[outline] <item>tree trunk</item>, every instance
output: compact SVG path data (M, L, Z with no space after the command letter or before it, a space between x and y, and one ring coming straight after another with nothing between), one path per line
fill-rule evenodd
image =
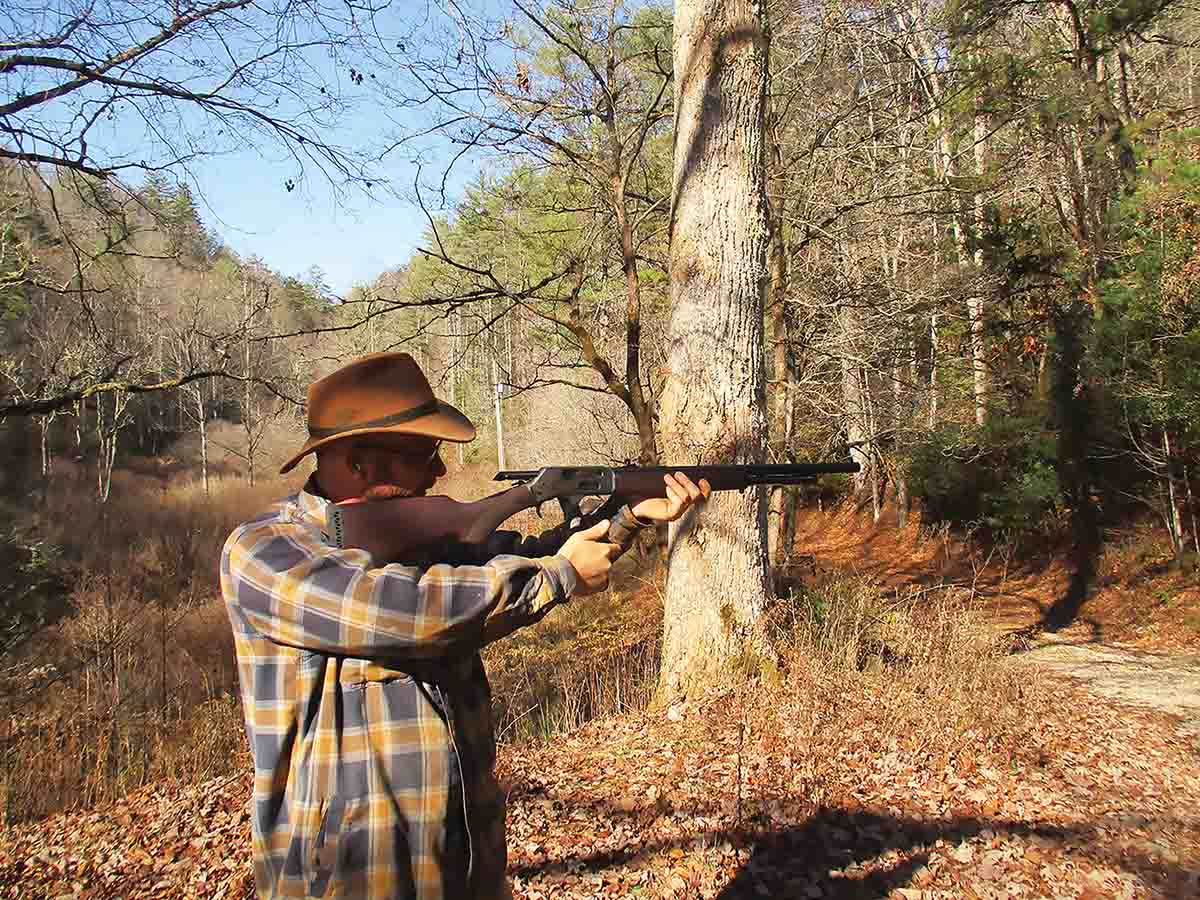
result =
M49 432L51 420L50 416L39 416L40 437L41 475L44 480L48 478L51 470L49 446Z
M788 359L788 332L785 302L787 279L786 245L784 239L784 210L781 205L771 218L769 317L771 332L774 382L771 386L770 432L773 448L772 461L783 461L787 458L791 434L790 428L792 400ZM786 535L791 530L785 520L794 504L788 503L794 491L777 486L770 492L769 515L769 558L772 565L777 565L790 553L790 544L786 542ZM778 163L779 148L775 146L774 154Z
M202 387L198 386L195 395L197 406L197 419L199 427L202 483L205 495L209 495L209 477L206 414Z
M910 350L911 343L907 327L902 333L903 337L894 370L893 381L893 409L894 427L896 436L893 450L896 462L895 493L898 526L901 530L907 527L909 504L908 482L904 466L904 460L908 449L905 445L904 437L908 434L909 420L911 412L905 401L905 384L911 383L914 370L912 365L914 355Z
M973 192L972 207L974 239L972 286L967 301L971 338L973 385L976 424L982 426L986 423L988 394L989 390L985 340L985 320L984 299L980 282L984 263L981 238L983 226L983 208L980 188L985 164L985 143L987 135L987 125L985 117L978 113L974 119L974 149L975 173L977 181Z
M1197 554L1200 555L1200 530L1197 526L1196 503L1193 495L1190 477L1185 464L1183 475L1188 507L1190 511L1191 520L1191 524L1193 532L1193 545Z
M930 348L928 417L928 426L931 431L938 425L938 353L939 349L938 316L936 310L930 314L929 330Z
M245 379L243 406L243 425L246 437L246 453L248 481L252 487L255 483L255 461L256 441L254 433L254 421L252 405L252 366L250 332L254 312L251 304L249 282L243 284L244 300L244 351ZM204 426L202 421L201 426L202 437L204 434ZM204 489L207 495L207 476Z
M491 358L491 377L494 398L493 403L497 451L497 463L500 470L507 469L505 452L503 422L503 383L500 376L498 354L496 344L496 338L494 325L490 325L488 331L488 341ZM489 298L487 305L488 321L494 324L492 302Z
M1102 544L1102 535L1099 511L1092 497L1091 431L1093 415L1091 397L1087 385L1085 350L1085 332L1090 322L1091 310L1083 300L1077 300L1054 312L1053 321L1056 349L1052 362L1054 367L1053 396L1057 442L1057 467L1060 486L1070 513L1073 570L1066 592L1045 611L1042 624L1053 631L1062 628L1073 621L1088 598Z
M462 340L462 317L461 306L457 306L455 310L453 335L452 339L451 386L452 403L460 408L464 405L459 395L459 370L463 362L460 356L460 348ZM465 465L465 444L460 441L457 445L458 462L460 466Z
M844 428L847 438L851 460L861 465L859 472L853 476L855 495L861 495L874 480L872 467L873 455L870 451L870 430L867 426L868 411L860 365L855 356L856 349L862 346L860 314L848 304L844 304L836 311L843 351L838 354L842 380L842 408L844 416Z
M768 43L762 7L743 0L677 0L675 13L674 66L676 90L672 234L670 260L673 307L668 340L670 347L661 421L665 458L696 463L756 463L764 460L766 431L763 309L769 236L764 135L767 106ZM769 591L764 491L718 493L701 514L671 525L660 688L665 697L678 697L728 675L734 666L750 672L762 664L768 649L762 615Z
M626 290L626 361L625 382L628 393L629 405L639 432L639 457L642 465L650 466L658 464L657 445L652 412L646 400L641 382L640 347L641 326L640 309L640 282L632 222L628 215L624 179L618 174L613 175L614 208L621 240L622 263Z
M1161 430L1162 446L1165 462L1165 473L1168 492L1168 510L1167 521L1170 533L1173 551L1177 559L1182 555L1185 549L1185 536L1183 523L1178 504L1178 492L1176 484L1176 470L1168 430L1164 426Z

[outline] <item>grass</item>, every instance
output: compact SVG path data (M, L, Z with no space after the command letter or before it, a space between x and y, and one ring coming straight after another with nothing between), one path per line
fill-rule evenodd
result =
M153 780L196 781L245 765L245 738L238 707L232 637L218 592L217 561L224 538L236 523L282 492L278 483L248 488L239 478L213 478L209 495L188 479L165 486L159 479L118 472L110 503L99 506L85 487L68 477L53 483L29 528L54 549L68 613L5 661L4 717L0 722L0 813L7 822L40 817L59 810L101 804Z
M273 480L250 489L234 476L214 478L206 495L195 481L120 473L108 508L100 508L67 478L48 493L32 527L55 551L69 578L68 614L6 664L4 714L0 722L0 810L8 823L105 803L152 781L191 783L246 771L249 765L238 697L231 634L218 592L216 562L225 535L235 525L296 485ZM845 730L861 705L868 702L898 739L921 735L935 721L944 735L1001 726L988 717L1020 715L1020 683L963 616L965 598L947 590L891 594L857 578L830 578L803 586L770 609L773 636L783 664L779 682L762 690L782 690L807 697L812 741ZM653 703L659 662L664 574L630 554L618 564L610 590L571 603L484 651L492 678L498 737L507 745L547 740L596 718L645 709ZM440 488L466 500L494 490L484 471L455 472ZM535 532L556 522L528 511L509 525Z
M109 802L147 783L164 780L190 783L247 770L249 764L239 702L232 636L219 591L217 563L224 538L237 524L298 487L303 476L265 480L251 488L235 473L211 475L207 494L192 472L176 466L172 478L161 478L154 466L115 472L110 502L98 505L88 471L59 460L56 474L32 514L18 520L16 510L1 511L13 526L15 560L51 559L53 572L40 565L28 595L40 602L51 584L64 615L42 623L38 636L0 662L0 822L15 822ZM621 654L586 662L571 669L553 670L517 655L505 671L520 672L527 688L515 698L539 697L539 707L505 733L510 738L528 726L547 736L588 718L594 709L624 708L641 701L628 695L614 671L625 666ZM484 470L456 471L438 489L466 500L495 491ZM556 523L528 510L508 522L508 527L536 531ZM584 682L593 685L586 695L576 687ZM651 648L642 667L655 664ZM553 640L549 631L537 640Z

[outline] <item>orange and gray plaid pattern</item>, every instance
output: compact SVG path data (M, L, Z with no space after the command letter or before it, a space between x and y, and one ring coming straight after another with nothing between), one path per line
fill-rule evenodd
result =
M333 547L324 531L328 504L310 484L232 532L220 561L222 590L234 632L246 728L255 766L251 836L258 898L332 897L377 900L507 897L504 798L494 776L495 751L490 690L479 652L481 645L538 620L570 595L578 577L566 559L552 555L570 533L564 525L533 539L498 531L481 565L429 564L429 559L375 566L367 552ZM627 547L639 525L626 508L616 516L614 531Z

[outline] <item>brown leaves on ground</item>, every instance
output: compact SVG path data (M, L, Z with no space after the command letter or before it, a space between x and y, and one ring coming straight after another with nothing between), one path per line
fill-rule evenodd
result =
M1063 543L1027 541L1024 547L1001 543L976 542L950 531L924 526L917 511L912 512L907 528L898 529L894 510L888 509L878 523L847 504L825 512L806 507L798 512L794 547L804 560L821 569L870 576L879 586L891 589L930 585L954 585L970 592L993 626L1013 631L1034 625L1067 589L1071 577L1067 548ZM1078 620L1065 633L1073 638L1152 650L1200 654L1200 581L1191 561L1176 568L1166 533L1154 525L1132 524L1110 538L1097 564L1096 578Z
M1022 692L1023 709L982 711L978 727L955 727L953 718L932 711L925 722L897 718L917 715L878 679L835 688L796 671L784 688L726 692L656 713L598 721L553 744L504 751L500 775L509 788L510 875L519 898L671 897L706 898L1182 898L1200 895L1200 779L1196 747L1185 745L1165 716L1104 705L1075 688L1047 680ZM0 831L0 898L245 899L252 896L247 807L249 779L245 777L183 790L145 790L105 809Z
M37 824L11 827L0 832L0 896L8 900L29 900L79 898L138 900L145 898L201 898L219 900L253 897L253 879L249 862L249 811L247 803L251 782L247 758L246 775L185 788L153 787L134 792L121 802L92 811L57 815Z

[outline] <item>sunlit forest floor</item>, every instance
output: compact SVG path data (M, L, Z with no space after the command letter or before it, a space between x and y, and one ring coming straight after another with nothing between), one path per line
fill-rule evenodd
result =
M953 586L967 592L979 614L999 631L1017 631L1036 624L1058 596L1066 589L1070 576L1064 547L1047 544L1020 546L963 540L946 530L922 528L917 522L902 530L896 527L894 511L888 511L877 525L869 523L861 513L844 506L827 513L811 509L800 511L795 547L819 569L859 573L883 588L902 590L914 586ZM1064 637L1164 651L1200 652L1200 574L1192 568L1175 570L1165 535L1160 529L1140 523L1113 535L1099 562L1096 584L1077 621L1063 632Z
M1039 558L966 543L915 525L902 532L886 520L876 527L851 510L803 512L797 537L798 596L834 598L820 618L799 618L794 605L775 608L785 663L781 670L746 684L722 686L667 708L651 703L645 684L661 613L661 573L627 562L609 595L596 600L593 619L576 603L488 659L498 694L535 691L529 660L546 657L566 671L569 658L584 669L580 679L560 678L555 709L542 717L548 741L532 733L513 741L519 717L510 716L499 771L509 790L510 873L517 898L664 897L695 898L1180 898L1200 896L1200 738L1175 716L1109 697L1038 662L1038 647L1010 637L1035 620L1067 576L1050 547ZM197 784L154 783L115 802L0 830L0 898L251 898L247 757L238 774ZM1060 641L1186 658L1198 645L1196 578L1170 570L1152 532L1129 531L1102 559L1100 589L1078 625L1057 636ZM584 722L606 680L625 712Z
M1166 717L1098 703L1079 689L1038 681L1022 689L1018 709L994 710L996 720L967 730L927 719L911 704L870 684L813 697L807 690L760 695L710 694L683 708L595 721L549 746L506 750L501 773L510 790L510 869L517 897L1051 898L1196 897L1200 836L1200 787L1195 746L1182 743ZM250 898L246 776L176 790L149 787L112 806L9 831L0 854L0 894L6 898Z

